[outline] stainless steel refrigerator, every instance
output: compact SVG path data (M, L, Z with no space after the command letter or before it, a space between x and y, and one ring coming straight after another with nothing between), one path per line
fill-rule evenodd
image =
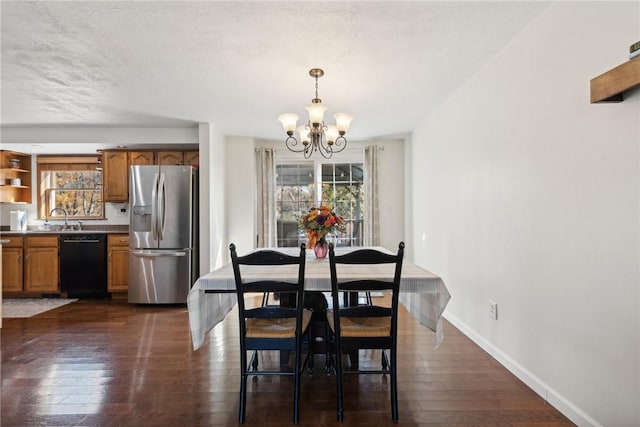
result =
M128 302L133 303L152 304L185 303L189 290L199 275L198 260L198 177L197 169L190 166L130 166L130 184L129 281Z

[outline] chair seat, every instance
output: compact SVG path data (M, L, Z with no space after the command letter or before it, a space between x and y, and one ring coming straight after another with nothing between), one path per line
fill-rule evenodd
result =
M354 338L361 337L389 337L391 333L391 319L388 315L381 317L340 317L341 329L341 336ZM332 322L333 316L332 310L327 310L327 316L331 330L335 333L335 326L333 320Z
M290 318L278 318L274 319L266 318L249 318L246 322L246 338L291 338L295 336L296 324L296 320L295 316ZM302 330L305 331L310 322L312 314L310 310L304 309L302 317Z

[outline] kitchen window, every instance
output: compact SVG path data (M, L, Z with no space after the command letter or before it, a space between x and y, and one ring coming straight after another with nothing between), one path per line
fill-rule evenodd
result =
M306 234L299 227L300 217L312 207L323 204L333 208L338 215L342 216L345 223L346 232L329 235L328 240L338 246L363 246L364 205L364 191L363 166L362 162L334 163L315 161L305 161L303 162L281 162L276 165L276 197L277 247L294 247L306 242Z
M102 172L99 167L99 161L98 156L39 156L37 160L38 166L38 218L43 219L50 219L54 216L58 217L63 215L60 211L56 211L53 216L49 213L55 208L63 208L67 213L68 219L105 219L104 210L102 178Z

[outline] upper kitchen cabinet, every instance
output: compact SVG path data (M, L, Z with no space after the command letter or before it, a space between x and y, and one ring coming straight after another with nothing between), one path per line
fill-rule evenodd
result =
M182 165L195 166L199 165L199 151L160 151L156 153L157 164L162 165Z
M162 150L143 148L135 150L122 149L106 150L101 151L101 161L103 177L104 193L104 202L124 202L128 201L129 180L129 167L133 165L199 165L199 152L191 146L186 150L174 147L170 150Z
M162 165L184 165L184 151L158 151L157 154L157 164Z
M104 196L104 202L126 202L128 199L128 178L129 156L127 151L102 151L102 157Z
M31 178L31 155L5 150L0 150L0 203L32 203Z
M175 150L169 151L152 151L147 150L143 151L129 151L129 165L199 165L199 154L198 150L190 151Z
M198 166L199 164L199 151L185 151L183 154L184 160L183 164L189 166Z
M129 151L129 165L155 165L155 152L151 151Z

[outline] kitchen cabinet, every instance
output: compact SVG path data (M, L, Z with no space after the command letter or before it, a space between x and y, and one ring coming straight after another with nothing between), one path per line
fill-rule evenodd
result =
M108 242L108 288L108 292L128 292L129 250L129 236L126 234L113 234L107 236Z
M16 236L3 236L2 240L8 240L8 243L3 244L2 259L2 291L7 292L19 292L23 290L23 238Z
M199 151L186 151L182 154L184 159L183 164L189 166L198 166L199 164Z
M153 165L155 162L155 152L151 151L130 151L129 154L129 165Z
M199 151L176 151L129 151L129 165L199 165Z
M5 150L0 150L0 203L32 203L31 178L31 155Z
M105 150L101 151L101 160L103 177L104 193L104 202L124 202L128 201L129 171L129 166L134 165L199 165L199 150L181 150L177 149L162 151L150 149L140 149L138 150Z
M129 153L125 151L103 151L102 158L104 194L104 202L126 202L128 199L128 181Z
M195 150L193 151L160 151L156 152L156 164L161 165L199 165L199 151Z
M184 156L182 151L157 151L157 165L184 165Z
M59 276L58 235L48 235L46 236L29 236L25 238L25 245L24 252L25 266L24 270L25 278L24 291L49 292L57 292L59 289Z

